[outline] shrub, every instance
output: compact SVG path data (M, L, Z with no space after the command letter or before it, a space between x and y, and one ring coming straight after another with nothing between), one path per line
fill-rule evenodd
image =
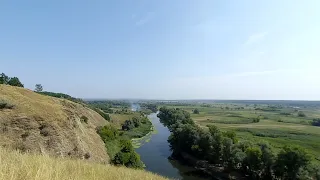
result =
M133 117L132 120L135 127L139 127L141 124L141 122L139 118L137 117Z
M97 132L100 136L104 142L105 142L116 139L119 135L118 130L114 127L110 125L108 125L101 128L98 128Z
M140 159L140 156L135 152L131 142L130 140L121 140L121 148L120 152L117 153L112 161L113 164L118 165L123 165L127 167L140 169L143 168L143 165Z
M7 76L3 73L1 73L0 76L0 84L7 84L13 86L24 87L24 85L20 82L19 78L15 77L9 77Z
M133 122L134 121L128 120L126 120L124 124L122 126L122 130L123 130L127 131L132 129L136 127L135 126Z
M86 123L87 125L88 121L88 118L87 117L83 115L82 117L81 115L80 121Z
M193 112L195 114L199 114L200 113L198 109L194 109Z
M85 153L84 157L85 159L89 159L91 156L92 155L88 152L86 153Z
M256 117L258 118L253 118L252 122L255 123L261 122L260 121L260 117Z
M0 109L11 109L15 106L3 100L0 100Z
M20 87L24 87L24 85L20 82L19 78L15 77L11 78L10 79L8 82L8 85Z
M315 118L311 124L314 126L320 126L320 118L317 118L316 120Z
M306 117L306 115L301 111L298 112L298 117Z

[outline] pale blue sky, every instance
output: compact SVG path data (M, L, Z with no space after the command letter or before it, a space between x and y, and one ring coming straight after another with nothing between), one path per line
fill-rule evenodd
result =
M133 98L156 99L281 99L320 100L320 84L318 71L320 64L320 0L314 0L205 0L151 0L112 1L100 0L31 0L25 1L8 0L0 2L0 70L10 76L18 76L27 88L33 89L36 83L41 83L47 91L61 92L84 98Z

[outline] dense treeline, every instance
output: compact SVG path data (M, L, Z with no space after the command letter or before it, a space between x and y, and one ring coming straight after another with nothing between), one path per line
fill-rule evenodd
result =
M49 96L59 98L66 99L77 103L89 105L88 107L100 114L105 120L110 121L111 119L108 113L110 112L103 111L106 109L102 108L106 106L104 106L99 104L97 105L87 104L86 102L79 98L75 98L69 95L61 93L57 93L44 91L35 91L40 94Z
M36 92L43 95L45 95L53 97L66 99L77 103L85 103L82 99L78 98L75 98L69 95L61 93L57 93L53 92L41 91L43 92L39 91L41 92Z
M6 74L2 73L0 75L0 84L5 84L13 86L24 87L24 85L20 82L19 78L15 77L8 77Z
M128 108L132 105L130 103L124 100L91 100L86 102L89 104L95 106L101 109L115 107Z
M276 154L272 147L266 143L255 143L247 141L239 141L234 131L223 131L213 125L208 126L208 130L200 127L195 124L191 118L189 113L180 109L169 109L165 107L161 107L158 116L162 123L169 128L171 134L168 140L169 143L173 152L173 156L180 157L186 154L200 160L205 161L206 173L212 171L210 167L222 167L227 172L235 171L250 179L279 179L283 180L300 179L320 179L320 174L319 167L315 167L311 165L311 159L304 149L294 146L288 146L284 147Z
M100 109L106 113L113 113L113 110L110 108L112 108L112 104L108 103L110 102L104 101L88 101L87 103L88 103L90 107L91 105L91 107Z

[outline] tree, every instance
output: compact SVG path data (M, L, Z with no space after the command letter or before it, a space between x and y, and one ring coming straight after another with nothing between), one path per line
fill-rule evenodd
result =
M211 147L213 139L210 133L200 128L196 129L198 130L199 137L195 143L198 148L196 154L198 157L203 158L207 158L209 154L212 149Z
M301 111L298 112L298 117L306 117L305 113L304 113Z
M140 169L143 168L143 165L140 159L140 156L135 152L131 142L130 140L120 140L121 148L120 152L117 153L112 161L114 165L123 165L127 167Z
M316 120L315 118L311 124L314 126L320 126L320 118L316 118Z
M297 147L285 146L280 152L277 157L275 164L275 175L279 178L285 180L297 179L300 171L306 167L310 162L310 157L309 157L304 149Z
M135 126L133 122L134 121L128 120L126 120L124 124L122 126L122 130L123 130L127 131L132 129L136 127Z
M13 86L24 87L24 85L20 82L19 78L15 77L11 78L10 79L8 82L9 85Z
M199 114L199 112L200 114L199 109L194 109L193 112L195 114Z
M246 156L243 163L243 167L245 172L253 179L259 179L262 167L262 153L260 149L261 148L253 147L252 148L248 148L245 153L246 153Z
M11 79L3 73L1 73L0 76L0 84L8 84L8 81Z
M43 90L43 88L41 84L36 84L35 87L35 91L38 92L42 92Z
M232 166L232 164L230 160L231 160L232 155L232 151L233 143L232 139L228 138L223 138L222 145L222 158L223 166L226 168L231 168Z
M223 132L223 136L226 137L230 138L230 140L231 138L234 144L238 142L238 138L236 137L236 133L233 131L225 131L227 132Z
M217 126L212 125L208 125L209 131L211 135L213 140L212 143L212 150L209 155L209 158L210 162L218 164L220 161L222 154L222 144L223 138L222 134Z
M273 169L275 158L275 156L271 146L269 144L265 143L261 143L259 144L262 154L261 159L262 163L262 167L261 178L265 180L268 180L273 178Z
M141 122L139 118L137 117L133 117L132 120L135 127L139 127L141 124Z

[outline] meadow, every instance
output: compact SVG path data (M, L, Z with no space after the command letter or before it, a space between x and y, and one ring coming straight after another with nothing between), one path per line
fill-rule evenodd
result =
M210 125L215 125L222 129L235 131L240 140L261 141L266 141L276 148L277 150L285 145L297 145L305 148L312 157L315 163L320 163L320 127L310 125L312 124L313 119L320 118L320 109L317 105L303 104L303 103L293 106L287 103L279 103L271 104L270 102L258 104L256 102L250 103L240 103L223 102L215 103L198 103L194 102L188 104L184 103L183 105L175 104L166 104L167 107L178 108L188 111L191 115L192 119L198 124L203 127ZM200 113L193 113L196 108Z

